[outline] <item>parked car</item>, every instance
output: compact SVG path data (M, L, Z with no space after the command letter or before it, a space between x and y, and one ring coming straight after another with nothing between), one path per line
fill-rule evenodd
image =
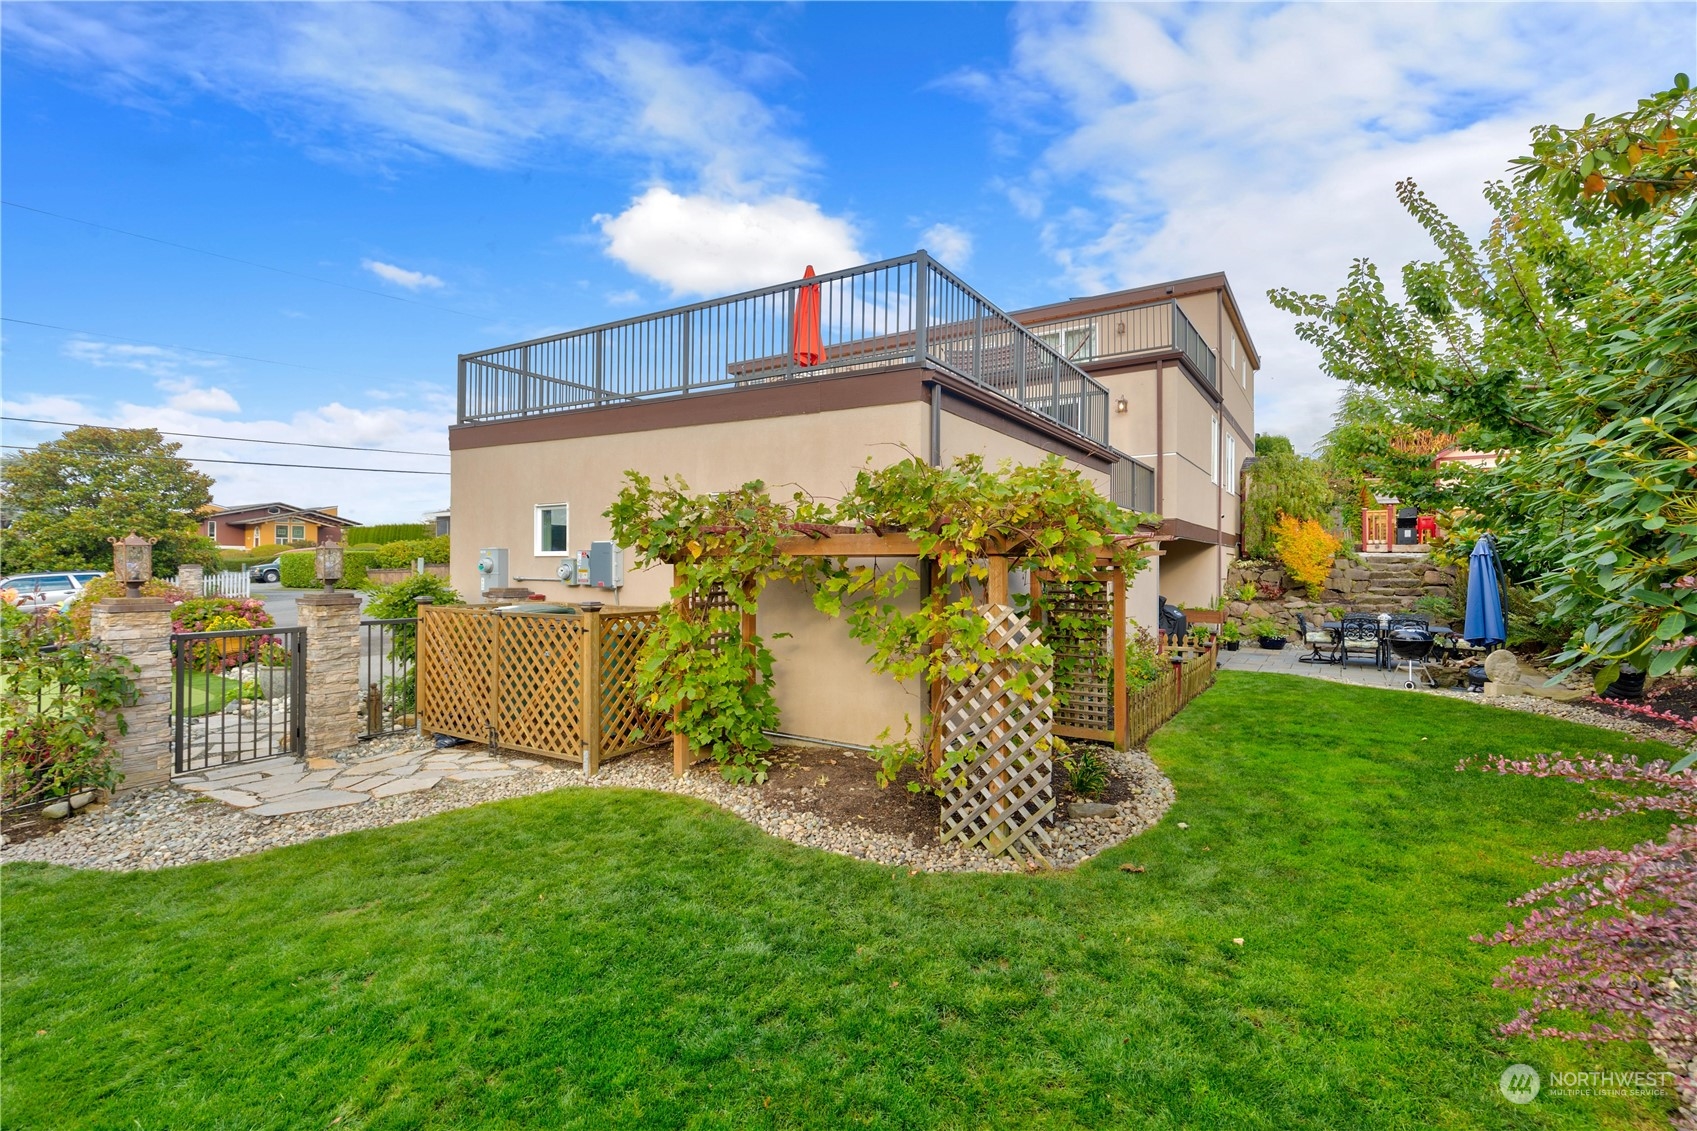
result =
M102 571L67 571L19 574L0 579L0 590L15 591L18 596L18 607L32 612L64 606L77 597L88 582L103 575Z
M256 565L249 569L249 581L267 583L276 583L280 581L280 557L269 562Z

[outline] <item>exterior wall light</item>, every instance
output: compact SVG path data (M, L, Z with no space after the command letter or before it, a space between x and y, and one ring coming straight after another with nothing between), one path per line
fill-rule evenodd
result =
M315 575L323 583L325 593L330 593L334 591L336 584L344 575L344 546L339 542L324 542L318 546L315 555Z
M1128 398L1123 394L1115 401L1115 411L1119 414L1126 414L1129 410L1129 405Z
M144 538L133 532L123 539L111 538L107 540L114 546L114 573L126 586L126 597L140 598L143 584L152 577L152 548L157 538Z

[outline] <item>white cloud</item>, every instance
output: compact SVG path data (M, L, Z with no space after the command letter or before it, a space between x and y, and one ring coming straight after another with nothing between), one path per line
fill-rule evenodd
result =
M1042 220L1040 236L1075 294L1226 270L1263 358L1257 401L1257 426L1310 445L1326 430L1339 388L1318 372L1316 352L1294 339L1291 320L1264 299L1269 286L1333 292L1355 257L1370 257L1389 268L1433 254L1423 234L1394 201L1394 182L1411 175L1463 226L1475 231L1489 218L1479 189L1503 174L1533 125L1626 106L1688 62L1689 44L1666 34L1668 7L1552 5L1218 5L1191 6L1110 5L1073 9L1040 5L1018 10L1012 64L987 90L1014 90L1005 101L1028 133L1044 122L1045 149L1028 179L1002 188L1023 217Z
M415 292L424 289L437 289L444 285L443 280L436 276L371 259L362 259L362 265L364 269L380 278Z
M663 186L654 186L632 201L624 213L595 217L607 242L606 253L633 271L663 283L675 295L724 293L798 278L809 263L822 273L865 262L854 226L846 220L825 214L817 204L792 196L771 196L748 201L676 193Z
M957 226L940 222L930 226L920 234L921 244L945 266L958 271L969 262L973 249L973 237L969 232Z
M285 417L232 419L216 414L236 410L207 400L195 401L194 390L172 386L161 403L145 404L82 396L34 395L0 401L4 416L59 420L115 427L148 427L167 431L447 453L446 432L455 412L452 395L434 386L412 389L404 405L360 409L336 401L291 413ZM300 465L446 471L447 458L298 447L169 436L165 439L181 444L184 458L236 462L200 464L198 468L215 479L214 500L225 505L276 499L303 505L338 505L344 515L365 523L416 520L421 513L448 505L449 481L447 475L414 475L314 469ZM29 445L57 437L64 429L5 420L5 443Z
M191 414L234 414L240 412L240 405L230 393L221 387L204 387L191 378L177 380L163 379L156 383L156 387L171 394L165 403L167 408Z
M219 360L161 346L99 341L80 338L66 340L61 348L62 356L99 368L119 368L135 370L157 377L170 378L179 376L185 368L206 370L220 368L223 363Z

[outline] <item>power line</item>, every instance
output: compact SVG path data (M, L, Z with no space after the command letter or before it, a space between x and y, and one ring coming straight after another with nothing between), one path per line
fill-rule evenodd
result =
M225 464L230 465L276 467L313 470L329 470L388 474L449 475L449 471L376 468L327 465L310 465L265 461L206 459L185 456L181 458L193 463ZM37 450L29 446L10 444L0 444L0 448L26 452Z
M341 374L311 366L243 355L239 355L174 344L168 344L40 322L20 319L8 316L0 316L0 321L97 337L166 349L179 350L226 358L305 370L351 379Z
M153 429L162 435L191 438L242 442L273 445L425 456L437 458L447 458L448 453L384 448L291 441L280 441L247 437L190 433ZM129 426L113 425L102 425L10 416L0 416L0 420L73 428L87 427L123 429Z
M470 318L482 319L484 316L329 279L221 253L91 221L8 200L0 200L0 204L118 234L281 274L395 301Z

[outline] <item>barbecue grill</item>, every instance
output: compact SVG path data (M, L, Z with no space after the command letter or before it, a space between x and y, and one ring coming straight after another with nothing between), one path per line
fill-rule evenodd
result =
M1435 636L1429 629L1410 626L1390 629L1387 639L1390 650L1399 662L1399 667L1405 667L1407 675L1405 686L1411 690L1416 688L1419 680L1429 678L1424 665L1434 648Z

